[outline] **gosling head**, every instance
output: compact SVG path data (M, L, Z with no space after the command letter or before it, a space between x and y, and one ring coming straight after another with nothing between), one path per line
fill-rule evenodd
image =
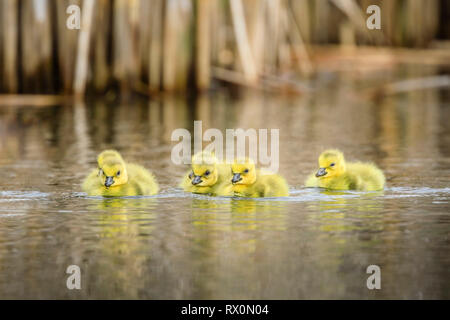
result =
M107 188L113 187L125 184L128 182L128 177L126 168L125 163L121 156L117 151L111 150L106 150L99 155L97 160L99 169L98 175L100 179L102 184Z
M189 175L192 185L199 187L206 187L214 185L218 179L218 171L216 166L217 160L214 154L206 151L203 151L198 153L192 157L192 171Z
M250 185L256 182L256 170L254 162L250 159L246 158L247 159L239 159L234 162L231 167L233 176L231 182L235 185Z
M316 177L322 179L338 176L344 173L346 169L344 157L343 153L337 150L325 150L319 157L319 169L316 174Z

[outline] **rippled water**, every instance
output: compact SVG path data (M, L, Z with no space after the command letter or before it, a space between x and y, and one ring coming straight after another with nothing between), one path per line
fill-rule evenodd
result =
M0 107L0 298L62 298L239 299L408 298L417 299L450 298L450 204L450 164L449 91L429 90L387 97L375 103L360 97L353 86L344 85L326 94L313 94L302 97L281 97L255 92L230 93L222 92L194 99L174 98L126 103L89 102L85 105L70 105L40 108L26 107ZM179 179L188 168L170 162L172 131L177 128L193 129L193 120L203 120L203 128L280 128L280 173L286 176L291 188L291 196L283 199L253 199L217 198L186 194L176 187ZM143 164L154 172L161 185L161 194L156 196L107 199L85 196L80 187L83 178L95 164L95 156L101 149L116 147L127 160ZM326 146L343 149L348 159L372 160L385 171L388 181L384 192L336 192L303 188L302 183L308 173L315 169L317 156ZM68 290L66 268L73 264L80 266L82 290ZM381 267L381 290L368 290L366 268L374 264Z

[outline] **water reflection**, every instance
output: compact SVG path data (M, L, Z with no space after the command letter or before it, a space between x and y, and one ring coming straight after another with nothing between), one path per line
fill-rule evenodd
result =
M327 196L326 199L317 201L309 204L308 206L311 210L319 212L311 218L324 237L332 235L337 242L346 243L346 234L353 234L361 240L367 240L371 239L373 233L380 232L383 228L383 224L381 218L384 206L383 197L385 192L367 192L333 191L322 190L321 193Z
M343 77L332 91L300 97L275 96L252 91L237 93L224 91L196 98L166 97L157 100L116 103L97 100L82 104L40 108L22 107L18 108L0 107L0 298L190 298L194 299L249 298L283 299L314 298L449 298L449 263L445 254L449 244L449 195L450 157L448 120L450 95L446 91L430 90L389 97L376 102L367 100L354 92L356 84ZM284 199L215 198L186 194L176 187L187 168L170 162L172 130L179 128L193 129L193 120L203 120L203 132L209 128L270 128L280 129L280 174L286 176L291 188L291 196ZM158 178L162 190L159 196L113 199L91 198L81 193L80 183L94 164L97 152L112 147L118 149L127 160L139 163L152 170ZM375 161L385 172L388 179L386 191L373 193L328 191L302 188L304 179L316 166L317 157L323 149L330 146L342 149L349 160ZM66 267L77 263L83 272L82 291L72 292L65 289ZM369 291L365 286L367 275L364 269L371 264L380 265L383 277L381 291Z

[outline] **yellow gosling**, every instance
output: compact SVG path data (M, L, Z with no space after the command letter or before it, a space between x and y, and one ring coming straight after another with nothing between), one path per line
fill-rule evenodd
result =
M193 193L210 195L215 196L233 196L231 185L231 172L230 165L219 162L212 152L203 151L196 154L192 158L192 162L191 169L183 178L180 184L180 186L184 191Z
M248 197L284 197L289 195L289 188L284 178L278 175L263 169L256 169L254 162L250 159L244 159L242 160L237 160L232 166L233 178L232 176L233 191L235 196Z
M93 170L84 181L82 187L83 191L92 196L126 196L153 195L157 193L159 189L156 179L151 172L139 165L125 162L120 154L114 150L106 150L99 154L97 159L98 165L98 169Z
M359 162L351 163L346 163L343 153L338 150L334 150L330 149L323 152L318 159L319 167L318 171L310 175L305 182L305 187L318 187L336 190L352 190L375 191L384 189L385 179L383 172L372 163L363 163Z

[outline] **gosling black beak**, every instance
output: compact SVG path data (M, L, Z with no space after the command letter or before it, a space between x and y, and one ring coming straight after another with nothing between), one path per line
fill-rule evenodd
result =
M112 176L107 176L105 181L105 185L107 188L114 184L114 180Z
M201 177L202 176L197 176L195 175L191 183L194 185L196 185L202 182Z
M238 182L242 180L241 175L240 177L240 173L234 173L232 178L232 182L233 184Z
M316 177L320 177L326 175L327 173L326 169L324 168L319 168L319 169L315 175Z

